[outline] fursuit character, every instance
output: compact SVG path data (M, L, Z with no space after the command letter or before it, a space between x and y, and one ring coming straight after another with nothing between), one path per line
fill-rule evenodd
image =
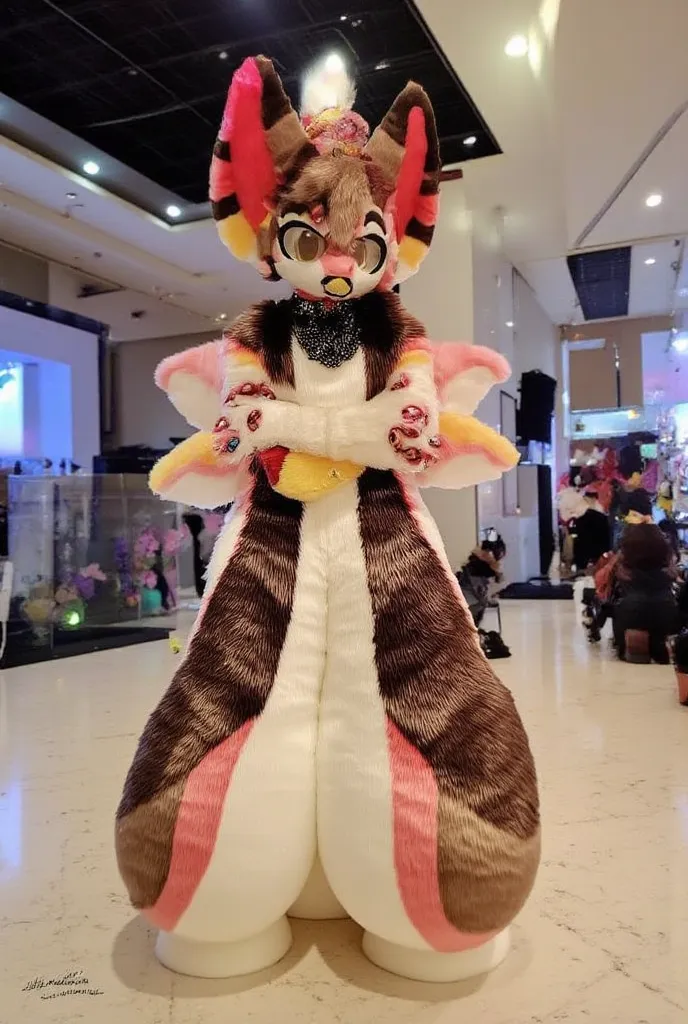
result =
M489 969L505 955L510 924L531 890L540 857L538 794L531 752L511 695L490 669L431 517L419 496L418 485L454 488L496 478L518 460L511 444L471 416L486 391L509 374L500 355L471 345L432 345L391 287L416 270L431 241L438 203L439 151L432 107L420 86L408 84L372 136L330 79L320 78L307 92L326 91L299 120L269 59L247 59L234 76L211 166L210 195L221 238L238 258L253 261L266 278L290 282L292 298L260 303L236 319L223 340L169 358L160 365L156 381L197 432L157 464L150 485L164 497L209 508L235 502L212 555L202 607L181 665L145 729L125 786L116 824L117 859L133 903L160 932L157 955L172 970L209 977L248 973L278 961L291 944L287 916L351 916L365 929L364 948L373 961L403 975L445 981Z

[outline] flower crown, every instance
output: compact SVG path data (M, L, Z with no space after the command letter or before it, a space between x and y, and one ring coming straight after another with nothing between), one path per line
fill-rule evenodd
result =
M301 120L307 135L321 155L337 151L346 155L360 157L369 138L370 130L366 121L354 111L333 107L324 110L314 115L306 115Z

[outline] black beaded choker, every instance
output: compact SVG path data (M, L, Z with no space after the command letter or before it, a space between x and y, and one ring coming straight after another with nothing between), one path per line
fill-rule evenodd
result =
M296 295L292 297L293 320L293 329L297 340L310 360L316 361L329 368L335 369L353 357L361 344L361 328L354 309L354 300L331 303L325 301L311 300Z

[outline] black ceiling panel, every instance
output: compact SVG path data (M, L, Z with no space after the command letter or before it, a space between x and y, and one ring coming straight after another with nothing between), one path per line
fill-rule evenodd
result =
M312 62L332 50L341 54L358 83L357 109L374 127L409 77L422 82L435 105L445 164L500 153L495 139L410 0L332 0L4 0L0 22L0 92L191 203L203 203L206 198L209 155L221 116L230 74L245 57L262 51L274 60L294 103L298 104L301 75ZM469 149L462 140L475 134L477 142ZM115 192L117 182L106 182Z
M606 319L628 315L629 305L631 258L631 246L624 246L616 248L590 252L569 256L567 260L569 270L580 304L583 315L586 320Z

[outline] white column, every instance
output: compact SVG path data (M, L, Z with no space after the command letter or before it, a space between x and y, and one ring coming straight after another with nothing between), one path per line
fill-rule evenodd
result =
M466 203L463 183L459 180L442 185L440 216L430 252L417 275L401 286L401 298L405 306L425 324L430 340L473 342L474 336L473 261L471 219ZM452 568L459 569L476 543L477 531L476 506L476 489L472 487L457 491L432 488L423 491L423 496L440 530Z

